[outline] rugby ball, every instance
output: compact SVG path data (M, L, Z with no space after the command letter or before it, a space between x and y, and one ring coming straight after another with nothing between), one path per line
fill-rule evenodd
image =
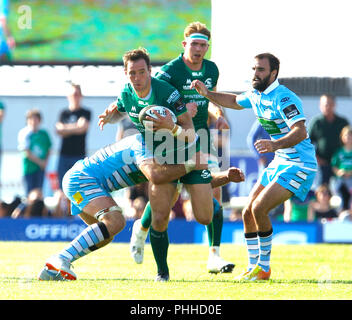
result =
M151 129L153 125L152 121L146 119L147 116L151 117L156 119L157 118L153 111L164 117L166 116L166 110L168 110L172 117L173 122L176 123L177 121L176 115L173 112L173 111L165 107L161 106L153 105L152 105L144 107L140 112L139 115L139 120L142 125L147 129Z

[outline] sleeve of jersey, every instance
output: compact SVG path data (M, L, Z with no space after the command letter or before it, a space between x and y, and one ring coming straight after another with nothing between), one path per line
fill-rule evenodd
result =
M245 108L252 108L252 105L249 97L249 93L247 92L245 92L236 96L236 103L242 107Z
M177 89L175 89L169 96L167 100L167 106L175 113L176 117L177 117L186 112L187 112L187 110L186 105L185 105L181 96L181 95Z
M172 78L170 73L168 71L164 65L155 75L155 79L156 78L166 81L170 83L171 79Z
M117 97L116 101L117 109L120 112L126 112L123 102L121 97Z
M282 117L289 127L290 127L297 122L302 120L306 120L305 116L303 112L302 102L301 101L298 97L294 96L285 95L280 97L278 102L279 104L279 111Z

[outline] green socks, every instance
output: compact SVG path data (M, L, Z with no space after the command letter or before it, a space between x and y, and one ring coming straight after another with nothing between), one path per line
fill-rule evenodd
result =
M155 231L151 226L150 228L150 241L155 260L157 265L158 271L158 273L167 274L169 274L169 269L167 263L167 257L169 244L169 240L167 230L163 232L161 232Z
M223 223L223 209L215 198L213 198L213 208L214 206L213 217L212 222L208 225L206 227L207 229L209 246L211 247L216 246L220 246Z
M151 226L152 216L152 212L149 200L145 208L141 218L141 224L143 228L147 229Z

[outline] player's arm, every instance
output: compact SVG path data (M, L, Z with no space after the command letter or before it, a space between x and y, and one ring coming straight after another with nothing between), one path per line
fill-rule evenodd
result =
M105 109L103 113L102 113L97 117L99 118L98 122L98 126L99 126L102 131L104 126L104 125L108 123L113 124L119 121L124 117L124 113L120 112L118 109L117 99L116 101L114 101Z
M186 166L182 164L165 164L161 165L156 162L155 159L149 159L142 162L139 166L140 169L149 181L153 182L155 184L162 184L169 183L183 176L187 173ZM212 177L211 185L213 189L227 184L231 182L235 182L238 183L244 181L245 177L243 173L240 169L235 167L231 167L226 171L215 173L211 173ZM200 160L196 165L195 169L197 170L204 166Z
M292 147L296 145L302 141L307 138L307 133L305 125L305 120L302 120L295 123L291 126L291 129L286 135L279 139L274 141L272 140L262 139L255 141L255 147L259 153L274 152L279 149L283 149Z
M229 170L218 172L213 172L211 173L212 179L211 184L212 188L215 188L223 186L231 182L233 182L237 183L245 181L245 176L243 172L238 168L234 167L232 167L228 169Z
M243 107L238 104L237 105L236 99L237 95L235 94L222 92L212 91L208 90L204 83L199 80L195 80L191 83L190 88L192 89L194 88L200 94L205 97L210 101L215 104L220 105L223 107L239 110L243 110Z
M210 102L208 108L208 114L209 116L215 124L215 128L219 130L228 129L230 129L230 127L224 113L223 108L219 105L212 102ZM215 87L214 86L213 91L217 91L217 88Z

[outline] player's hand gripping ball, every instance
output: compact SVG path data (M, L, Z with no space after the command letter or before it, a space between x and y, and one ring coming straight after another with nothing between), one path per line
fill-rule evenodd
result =
M143 108L139 114L139 120L146 130L152 130L153 125L152 121L146 119L147 115L148 116L152 118L157 119L157 117L153 112L153 111L164 117L166 116L166 109L170 113L173 121L175 124L177 121L177 119L174 113L169 109L165 107L161 106L154 105L150 105Z

